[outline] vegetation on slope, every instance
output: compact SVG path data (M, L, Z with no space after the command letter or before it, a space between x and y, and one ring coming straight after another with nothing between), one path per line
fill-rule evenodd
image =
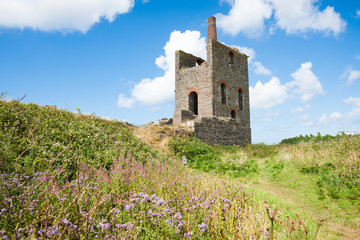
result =
M108 121L97 117L71 113L51 107L40 107L33 104L22 104L17 101L0 101L0 139L1 143L0 208L0 237L15 239L92 239L96 238L137 239L177 239L181 238L204 239L248 239L287 238L314 237L317 228L308 227L308 221L292 216L286 219L270 204L263 207L263 201L258 202L242 188L238 181L192 171L179 161L162 156L134 137L131 128L120 122Z
M75 114L51 107L42 107L32 104L22 104L17 101L0 101L0 172L0 236L17 239L85 239L100 238L177 239L181 238L204 239L249 239L276 239L353 238L359 235L359 180L360 136L344 136L338 139L318 142L314 141L269 146L264 144L248 145L242 148L234 146L209 146L194 138L175 138L168 144L178 159L187 155L189 168L170 156L162 155L134 137L134 129L121 122L105 120L92 115ZM160 138L155 145L163 146ZM318 230L325 220L325 225Z
M77 162L85 162L95 167L104 167L108 169L113 165L114 156L121 154L119 148L115 147L117 142L122 145L123 152L122 154L126 157L130 149L137 160L143 162L150 158L159 157L157 153L144 143L139 141L133 136L131 128L119 121L107 121L92 115L84 115L71 113L63 110L59 110L52 106L43 107L33 104L24 105L16 101L8 102L0 101L0 142L2 147L0 150L0 158L1 160L0 171L8 173L16 171L23 173L36 172L45 170L53 170L60 166L71 176L77 171Z
M284 209L291 207L290 214L303 210L304 214L308 213L307 218L317 220L319 225L326 220L326 224L320 234L323 238L340 237L352 239L360 234L359 228L360 192L360 135L351 136L343 134L333 137L329 135L323 136L319 135L297 143L293 142L285 144L271 145L260 144L248 145L244 147L232 146L209 146L195 139L174 138L169 146L179 158L183 155L188 157L190 167L203 171L208 171L236 178L241 181L259 195L272 200L277 206L282 205ZM296 137L295 140L304 139L301 137Z
M312 135L313 134L302 136L301 134L300 136L286 139L284 139L279 143L284 144L298 144L302 142L311 142L309 141L316 142L333 140L338 140L345 136L346 134L344 133L340 134L340 133L335 136L329 135L329 134L322 136L321 135L319 131L318 134L316 136Z

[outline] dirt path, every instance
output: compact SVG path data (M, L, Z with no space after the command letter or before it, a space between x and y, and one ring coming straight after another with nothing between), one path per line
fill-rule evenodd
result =
M333 204L329 206L322 206L320 207L314 204L309 198L313 196L307 196L299 197L299 190L284 187L272 181L264 172L265 167L263 162L259 162L261 182L249 182L245 184L245 186L253 189L257 189L270 195L283 200L283 202L293 205L307 213L317 220L324 219L325 221L324 225L321 227L317 239L329 239L328 237L331 236L330 239L358 239L360 240L360 217L353 219L349 216L340 208L337 205ZM294 181L297 179L291 179L287 181ZM326 238L322 238L321 236L328 236Z

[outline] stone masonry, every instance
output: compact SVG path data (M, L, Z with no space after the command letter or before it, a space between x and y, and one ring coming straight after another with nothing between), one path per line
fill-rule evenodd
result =
M225 45L217 41L216 26L216 21L214 17L208 19L207 61L180 50L175 52L175 109L173 118L176 125L185 124L193 126L195 135L199 138L210 144L237 145L242 145L245 143L251 143L250 114L249 99L248 69L247 56L236 49Z

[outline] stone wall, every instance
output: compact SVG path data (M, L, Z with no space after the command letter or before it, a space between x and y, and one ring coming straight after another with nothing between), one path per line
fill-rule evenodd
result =
M179 50L175 54L175 98L174 125L184 124L188 121L194 124L195 135L201 139L211 144L240 145L247 142L251 144L250 114L248 72L248 67L247 56L235 48L227 46L217 41L216 36L216 32L215 17L209 17L209 29L210 33L206 44L207 56L207 61L193 55ZM225 84L226 99L225 104L222 103L221 84ZM242 89L242 100L240 105L238 89ZM235 118L230 120L230 115L235 112ZM197 95L197 108L195 107L196 97Z
M190 54L186 53L182 51L177 51L175 54L175 66L176 64L175 73L175 103L174 120L174 124L181 124L183 117L181 117L181 110L189 110L189 98L188 94L192 91L197 91L198 95L198 116L212 116L213 114L212 102L213 94L212 79L212 74L211 67L203 60ZM203 61L200 65L196 65L196 61Z
M212 145L216 144L225 145L243 145L247 143L251 143L251 129L242 125L236 121L231 119L229 120L221 119L215 117L211 118L204 118L200 121L195 121L193 126L194 130L194 135L207 143Z
M248 71L247 56L236 49L226 46L216 41L210 39L208 42L209 56L212 60L213 84L214 99L213 100L214 112L216 117L229 117L231 110L235 110L236 114L236 121L246 126L250 127L250 115L249 96ZM226 83L226 105L223 105L221 101L221 83ZM240 87L243 91L243 105L241 110L239 105L238 90ZM230 64L229 57L230 51L233 55L233 64Z

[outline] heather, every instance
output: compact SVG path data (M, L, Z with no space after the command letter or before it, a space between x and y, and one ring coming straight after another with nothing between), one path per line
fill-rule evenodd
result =
M164 238L168 239L191 238L225 238L239 236L248 238L252 236L258 238L265 238L268 233L264 213L253 210L254 203L238 184L233 185L229 182L222 180L214 182L201 176L191 175L179 164L172 162L173 166L149 162L143 165L132 158L126 158L119 156L109 170L103 168L97 169L90 167L85 163L79 163L77 177L70 181L65 170L61 168L56 169L56 173L41 172L35 173L31 176L13 173L1 175L2 208L0 217L1 221L2 235L15 238L25 238L48 239L56 238L63 239L98 238L151 239Z
M216 239L319 239L353 238L357 234L359 187L359 136L343 136L337 139L274 145L256 144L243 147L233 146L210 146L192 137L169 137L165 139L156 139L156 146L169 146L160 153L149 145L133 136L137 127L118 121L111 121L92 115L68 112L51 106L41 107L34 104L23 104L16 101L0 101L0 162L0 236L5 239ZM188 157L186 166L180 160L183 156ZM157 135L153 130L147 133Z
M245 190L235 178L224 178L218 174L208 174L193 170L171 155L161 155L146 144L133 136L133 127L118 121L110 121L91 115L67 112L50 106L42 107L32 104L23 104L16 101L0 101L0 135L1 143L0 234L3 239L108 239L221 239L230 238L234 239L249 238L259 239L315 236L316 227L308 226L308 221L292 214L288 215L282 214L272 201L265 204L264 199L258 201L251 192Z

